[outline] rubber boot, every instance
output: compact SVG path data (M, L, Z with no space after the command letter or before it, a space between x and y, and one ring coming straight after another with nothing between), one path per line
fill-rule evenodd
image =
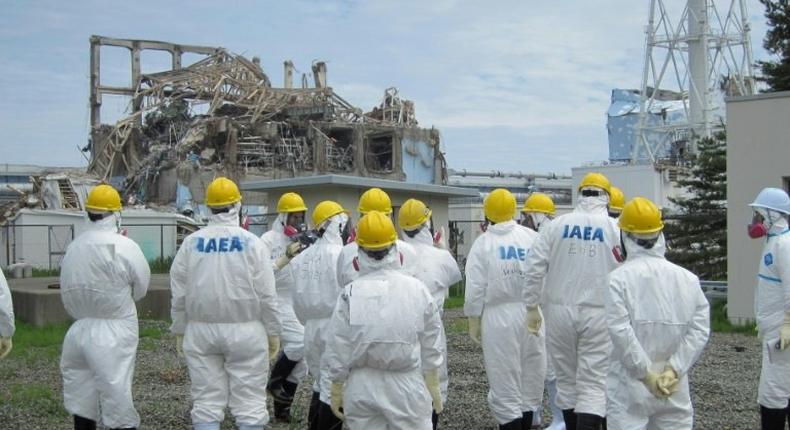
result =
M271 373L266 388L270 395L275 399L282 397L282 386L298 363L298 361L293 361L287 358L285 354L281 352L278 356L277 359L272 367Z
M499 430L523 430L522 427L522 421L523 421L521 417L520 417L516 419L503 425L501 423L499 426Z
M522 430L528 430L533 428L533 423L534 411L528 411L522 413Z
M432 423L432 428L433 430L437 430L438 424L439 415L434 411L436 410L432 410L432 419L431 417Z
M602 423L603 421L603 417L597 415L585 413L577 413L577 430L601 430Z
M319 414L320 396L320 392L313 392L311 399L309 408L308 413L308 430L317 430L319 423Z
M335 416L331 409L330 405L319 401L319 405L318 418L319 424L316 430L342 430L343 422L339 418Z
M97 426L97 422L77 415L74 415L74 430L96 430Z
M760 407L761 425L761 430L785 430L785 423L787 415L787 409L773 409L767 408L761 405Z
M291 418L291 407L298 385L295 383L286 380L281 383L281 388L277 392L279 393L276 398L273 394L274 417L276 420L284 422L289 422Z
M563 416L563 411L556 405L557 385L556 378L547 383L548 399L549 404L552 414L552 420L550 425L547 430L566 430L566 428ZM574 428L568 428L568 430L577 430Z
M577 430L577 416L574 411L574 409L566 409L562 411L563 419L567 430Z

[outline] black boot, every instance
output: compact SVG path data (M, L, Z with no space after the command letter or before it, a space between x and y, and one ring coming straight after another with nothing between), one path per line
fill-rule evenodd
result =
M534 413L533 411L526 411L528 412L523 412L522 417L522 430L528 430L532 428L532 425Z
M773 409L767 408L761 405L760 407L761 423L761 430L785 430L785 422L787 414L787 409Z
M577 413L577 430L601 430L601 426L603 421L603 417L597 415L584 413Z
M566 426L566 430L577 430L577 416L574 409L562 409L563 419Z
M266 387L272 397L277 399L278 393L282 388L282 385L286 380L298 363L298 361L293 361L287 358L285 354L281 352L278 356L276 361L272 368L270 377Z
M435 430L436 430L438 425L438 421L439 415L434 411L436 410L432 410L432 429Z
M297 388L297 384L286 380L281 383L280 388L272 391L272 397L274 409L274 416L275 420L283 422L289 422L291 418L291 407Z
M308 413L308 430L317 430L319 423L319 414L320 396L320 392L313 392L311 399L309 408Z
M331 409L330 405L323 402L319 402L319 406L318 417L319 424L316 430L342 430L343 422L339 418L335 416Z
M522 430L522 418L520 417L516 419L505 424L500 424L499 426L499 430Z
M74 430L96 430L97 426L97 422L77 415L74 415Z

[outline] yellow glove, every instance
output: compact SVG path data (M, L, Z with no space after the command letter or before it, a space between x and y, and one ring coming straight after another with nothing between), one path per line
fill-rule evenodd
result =
M8 338L0 338L0 359L2 359L6 357L10 352L12 348L12 340L9 336Z
M650 393L654 396L658 398L665 398L668 396L659 386L659 374L652 371L648 370L646 376L641 380Z
M538 335L542 325L543 319L538 306L537 306L527 308L527 314L526 327L528 331L534 335Z
M269 336L268 340L269 362L274 361L279 351L280 347L280 340L279 336Z
M480 317L468 317L468 329L469 335L471 339L475 344L480 345L481 343L481 330Z
M780 349L785 350L790 344L790 312L786 312L784 316L783 324L780 329Z
M333 413L339 420L344 420L344 415L340 410L343 406L343 390L344 386L343 382L332 382L330 390L330 406Z
M303 250L301 243L297 242L293 242L286 247L286 251L285 254L289 260L294 258L297 255Z
M679 379L677 373L670 365L665 365L663 372L659 375L658 382L658 386L660 390L668 396L670 396L676 392L678 388Z
M429 370L424 373L424 379L428 390L433 402L433 408L437 415L441 413L443 409L443 406L441 396L439 378L439 372L438 368Z
M183 346L183 342L184 336L182 335L176 335L176 348L178 357L183 358L184 358Z

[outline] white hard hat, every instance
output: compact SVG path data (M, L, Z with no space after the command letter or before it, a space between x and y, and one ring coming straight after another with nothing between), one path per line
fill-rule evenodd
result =
M780 212L786 214L790 214L790 197L783 189L767 187L763 189L749 206L753 208L762 208Z

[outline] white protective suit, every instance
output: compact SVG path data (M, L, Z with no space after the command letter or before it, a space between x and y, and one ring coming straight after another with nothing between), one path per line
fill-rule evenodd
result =
M770 214L773 220L760 260L755 298L755 312L757 325L762 341L762 366L758 391L758 403L768 409L783 409L787 407L790 396L790 349L778 350L774 347L779 340L779 333L785 313L790 311L790 231L786 220L775 213Z
M414 277L423 282L427 287L432 296L441 320L444 302L448 294L449 287L463 279L457 263L448 250L436 248L429 230L426 224L413 238L405 236L403 241L412 246L415 252L416 260ZM440 341L445 356L439 371L439 377L443 406L446 406L449 381L447 362L447 355L446 336L443 323L440 334Z
M275 277L275 282L277 294L277 304L282 326L281 346L284 354L289 360L299 362L287 379L297 384L307 373L307 368L303 360L304 356L304 326L299 322L293 309L293 303L292 294L295 284L291 263L279 269L274 268L274 262L285 254L287 246L292 243L291 239L285 235L284 230L287 220L288 213L281 213L276 217L270 230L262 235L263 242L268 246Z
M652 249L645 249L628 237L623 237L627 253L627 262L610 273L606 304L608 327L613 346L607 377L608 408L607 420L609 430L668 429L691 429L693 425L693 410L689 393L688 373L703 351L709 336L709 305L696 275L666 260L664 239L662 234ZM648 370L660 374L668 364L677 372L679 380L678 391L666 399L657 399L641 382Z
M4 274L0 270L0 337L8 338L12 337L15 331L15 321L11 293Z
M614 247L619 244L619 239L608 216L607 209L608 196L581 197L574 212L560 216L543 228L529 255L525 277L527 306L536 306L543 300L546 332L551 334L547 338L547 345L557 378L557 404L562 410L574 409L576 413L586 413L604 417L606 412L606 395L605 384L609 353L611 346L607 330L604 306L608 274L619 264L614 256Z
M293 305L296 315L305 328L304 347L308 370L314 378L313 391L320 392L320 400L326 404L330 403L330 384L321 373L321 358L325 350L325 344L328 338L327 329L337 298L341 291L337 284L337 261L343 246L341 232L348 220L348 216L343 213L330 217L324 233L315 243L298 255L290 262L295 279L295 286L293 298Z
M68 247L61 264L60 284L62 301L67 312L75 321L68 330L64 340L60 366L63 377L64 404L68 413L102 423L109 428L139 427L140 419L133 405L132 384L138 340L138 321L135 303L146 295L150 279L149 265L138 245L130 239L118 233L116 221L119 215L115 214L95 222L87 221L86 231L75 239Z
M171 266L172 321L171 332L184 336L183 348L189 370L193 403L191 414L193 423L197 425L210 425L224 421L224 407L229 406L239 425L259 427L268 423L265 388L268 376L268 336L279 336L281 329L276 301L275 282L268 249L258 237L238 226L238 203L230 212L211 215L207 226L185 238Z
M423 372L438 368L443 360L443 348L441 344L441 324L439 314L428 290L421 282L400 272L397 252L391 252L378 262L361 252L359 256L360 277L344 288L336 303L330 329L334 335L328 342L325 363L329 381L345 382L343 404L347 424L350 429L379 430L431 430L432 401L423 378Z
M354 267L353 260L357 257L359 249L355 241L344 246L337 261L337 274L338 286L341 288L359 277L359 271ZM410 244L398 239L397 242L397 247L400 254L400 264L405 273L413 277L416 269L416 252Z
M466 261L466 284L464 312L467 317L481 317L482 344L484 359L489 386L488 403L495 418L499 424L505 424L522 417L523 412L536 411L542 403L546 366L545 335L542 329L538 336L529 333L526 328L527 309L525 305L524 278L528 263L527 258L538 234L511 221L491 225L473 244Z

